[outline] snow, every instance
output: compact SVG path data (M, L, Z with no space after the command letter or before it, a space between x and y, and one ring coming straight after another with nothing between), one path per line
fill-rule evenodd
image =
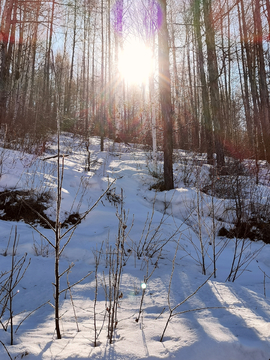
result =
M60 272L65 271L70 264L74 264L68 278L71 284L76 282L91 272L89 276L71 289L74 308L68 291L61 295L60 304L62 340L56 338L54 320L54 308L47 303L53 304L54 260L53 249L33 228L21 221L17 223L1 221L0 254L0 273L9 270L11 265L12 243L16 225L19 242L16 255L17 260L27 252L27 261L31 258L30 264L18 286L13 300L14 328L21 324L14 336L14 345L10 346L10 325L7 331L0 329L0 339L5 345L12 359L47 360L95 359L134 360L138 359L247 360L270 360L270 261L270 248L260 241L252 242L245 240L244 258L249 259L242 267L235 282L226 281L230 272L236 239L215 238L218 253L217 264L217 277L213 276L196 292L213 272L212 251L213 233L211 211L212 200L218 213L222 214L227 200L217 199L203 193L200 204L202 213L200 230L196 210L197 188L185 186L183 171L188 171L180 164L174 164L176 184L175 191L157 192L148 189L155 181L149 171L151 161L148 154L138 147L132 145L114 144L106 139L104 153L99 153L99 138L91 138L91 172L84 171L86 155L83 142L64 134L61 138L61 152L65 154L61 212L61 222L71 211L86 212L107 188L109 183L115 180L111 188L111 197L105 195L78 227L60 258ZM56 165L56 141L51 141L45 153L38 157L12 150L2 150L3 162L0 181L0 189L31 189L37 192L50 191L54 199L46 214L55 219ZM108 269L106 262L106 248L115 246L119 222L115 212L120 213L121 188L123 193L123 208L125 212L127 229L125 265L122 273L120 290L123 295L119 300L118 321L111 345L107 337L107 319L104 280L108 286ZM98 346L94 346L95 251L102 247L103 251L97 273L98 289L96 309L98 336ZM206 254L206 275L202 275L199 236L200 231ZM153 257L136 256L150 239ZM182 302L173 312L173 316L167 328L162 343L160 339L169 315L168 301L172 309ZM55 238L52 230L37 225L37 229L53 243ZM11 360L6 350L0 343L0 360ZM267 197L268 186L261 184L258 188L261 194L261 201ZM203 164L200 178L206 178L210 168ZM61 279L61 289L68 287L65 274ZM143 303L139 321L135 321L138 316L143 293ZM4 324L8 317L6 312L1 320ZM163 243L164 247L161 254L157 250ZM216 230L223 224L216 220ZM39 307L36 311L19 324L32 311ZM75 321L74 310L76 314L79 330Z

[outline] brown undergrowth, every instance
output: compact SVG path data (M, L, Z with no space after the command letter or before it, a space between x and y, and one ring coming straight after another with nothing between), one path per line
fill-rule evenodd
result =
M0 193L0 219L7 221L23 221L26 223L34 224L38 224L45 228L48 228L48 221L54 228L55 224L55 221L51 220L46 213L46 211L50 205L52 199L49 192L45 192L41 194L37 194L32 190L5 190ZM70 225L74 224L80 220L80 216L78 212L69 214L61 225L61 226L66 228Z

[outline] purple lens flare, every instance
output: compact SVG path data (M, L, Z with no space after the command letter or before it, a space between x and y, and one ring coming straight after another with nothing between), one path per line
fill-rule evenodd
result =
M163 19L162 11L158 1L154 0L116 0L111 10L111 19L114 29L119 36L125 37L131 34L139 35L148 40L153 37L160 27Z

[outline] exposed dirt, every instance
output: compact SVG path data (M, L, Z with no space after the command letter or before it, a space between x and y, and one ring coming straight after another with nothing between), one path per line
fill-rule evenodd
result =
M47 216L45 211L49 206L52 200L50 194L47 192L40 194L36 194L32 191L26 190L7 190L0 192L0 219L7 221L23 221L30 224L39 224L45 228L49 228L49 224L55 228L55 221L53 221ZM72 213L65 220L61 225L61 227L67 227L81 221L79 213Z
M219 236L224 236L228 238L248 238L253 241L256 241L261 240L267 244L270 244L270 222L268 222L261 220L250 219L249 221L245 222L239 222L239 224L235 224L233 228L229 230L224 227L221 228L218 233Z
M149 187L149 190L154 190L152 189L162 192L166 190L165 186L165 182L162 180L160 181L159 181Z

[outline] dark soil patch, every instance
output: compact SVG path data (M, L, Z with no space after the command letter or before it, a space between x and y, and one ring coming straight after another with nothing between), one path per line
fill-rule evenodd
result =
M0 219L7 221L23 221L30 224L39 224L45 228L49 228L49 224L53 227L55 227L55 222L48 218L45 212L49 206L52 199L49 193L47 192L40 194L36 194L32 191L20 190L6 190L1 192L0 193ZM68 217L61 225L61 227L67 227L81 221L79 213L71 213Z
M248 238L253 241L257 241L262 240L265 244L270 244L270 222L260 221L253 219L248 220L250 221L244 222L239 222L239 224L236 224L233 228L229 230L224 227L221 228L218 233L219 236L223 236L229 238Z
M162 181L159 181L156 183L150 186L149 190L152 190L153 189L161 192L166 190L165 185L165 184L164 180L160 180Z

